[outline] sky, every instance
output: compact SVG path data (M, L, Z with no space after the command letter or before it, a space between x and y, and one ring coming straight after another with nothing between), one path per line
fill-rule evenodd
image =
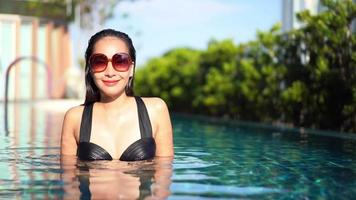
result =
M222 40L225 39L232 39L236 44L255 39L257 30L266 31L275 24L281 21L282 11L282 0L218 0L138 0L133 2L129 1L119 3L115 8L114 13L114 17L107 21L105 25L92 30L85 34L74 33L72 38L80 44L80 51L74 51L74 57L83 56L87 42L91 35L103 28L113 28L128 33L132 39L137 52L137 66L139 67L145 63L148 59L159 56L171 49L179 47L188 47L198 49L206 49L208 42L212 39Z

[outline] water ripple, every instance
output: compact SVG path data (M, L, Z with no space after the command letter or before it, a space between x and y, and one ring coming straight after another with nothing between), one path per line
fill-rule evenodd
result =
M175 193L191 193L191 191L195 191L193 192L200 195L215 193L223 195L233 195L244 196L261 194L278 193L284 193L288 192L287 190L283 189L274 188L262 187L253 186L239 187L235 186L217 185L210 185L194 183L173 183L172 186L172 192Z

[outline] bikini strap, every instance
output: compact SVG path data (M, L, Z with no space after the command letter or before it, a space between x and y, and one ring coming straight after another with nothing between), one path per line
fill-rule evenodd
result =
M89 142L90 140L91 133L92 117L93 104L89 104L91 105L85 105L82 115L80 130L80 135L79 142Z
M135 96L135 98L137 106L139 122L140 131L141 135L141 138L148 138L152 137L152 129L150 119L145 105L143 101L140 97Z

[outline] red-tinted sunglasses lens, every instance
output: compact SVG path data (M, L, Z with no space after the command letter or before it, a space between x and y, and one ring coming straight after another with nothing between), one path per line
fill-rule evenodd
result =
M95 54L91 56L89 61L91 69L94 72L101 72L105 70L107 66L108 62L108 58L103 54Z
M114 56L113 54L112 61L111 59L113 67L118 71L125 72L123 71L128 71L129 68L131 64L132 63L129 55L127 54L115 54Z
M117 54L113 55L112 59L108 59L106 55L102 54L93 54L90 58L89 62L92 72L96 73L97 72L101 72L106 70L109 61L113 62L112 63L112 67L113 66L115 70L122 72L128 71L129 68L132 62L130 57L129 55L124 53L119 53L121 54Z

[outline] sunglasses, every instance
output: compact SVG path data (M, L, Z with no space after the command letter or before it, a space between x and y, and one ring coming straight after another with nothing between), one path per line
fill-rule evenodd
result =
M125 53L117 53L113 55L111 59L106 56L106 55L100 53L98 54L94 54L90 57L89 62L91 71L95 73L101 72L105 71L108 65L109 60L110 61L115 70L120 72L124 72L128 71L132 63L132 61L129 54Z

